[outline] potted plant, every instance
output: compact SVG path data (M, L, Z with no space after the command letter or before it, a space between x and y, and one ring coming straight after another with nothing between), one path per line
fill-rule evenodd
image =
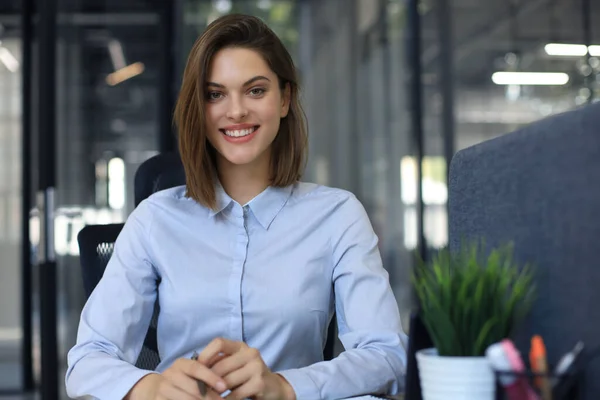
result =
M535 293L533 269L527 265L521 267L514 262L512 256L512 246L504 246L493 250L485 258L482 244L464 245L455 253L445 249L440 251L429 265L420 261L413 274L413 283L420 307L419 314L430 336L435 347L417 352L417 361L424 400L453 399L493 400L495 395L495 379L494 372L484 356L487 347L510 336L516 326L530 311Z

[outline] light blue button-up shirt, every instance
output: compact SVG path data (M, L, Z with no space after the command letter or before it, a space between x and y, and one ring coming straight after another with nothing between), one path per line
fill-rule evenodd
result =
M285 188L268 188L243 207L229 197L219 185L217 189L217 210L209 210L186 196L184 186L159 192L141 203L130 216L115 245L114 253L101 280L83 309L76 344L68 353L67 392L72 397L90 396L104 400L122 399L138 380L150 372L135 367L152 314L156 296L161 306L156 333L161 361L156 371L164 371L177 359L201 350L214 338L221 337L244 342L259 350L267 366L284 376L294 389L298 399L332 399L370 393L395 393L402 389L406 359L406 337L402 329L397 305L377 247L377 239L362 204L350 192L307 183L299 183ZM328 323L336 310L339 337L346 350L332 361L323 361L323 351Z

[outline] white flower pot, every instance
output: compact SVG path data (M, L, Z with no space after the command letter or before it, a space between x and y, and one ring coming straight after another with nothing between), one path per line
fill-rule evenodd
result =
M495 375L489 363L485 357L451 357L439 356L436 349L424 349L416 353L423 398L425 400L495 400Z

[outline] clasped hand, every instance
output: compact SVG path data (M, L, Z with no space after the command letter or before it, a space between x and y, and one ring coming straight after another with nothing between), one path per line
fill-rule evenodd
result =
M283 377L270 371L264 362L259 351L248 346L244 343L220 338L216 338L200 354L196 361L188 359L179 359L169 368L162 373L162 378L158 386L156 398L162 400L217 400L221 399L220 394L227 390L231 391L225 399L232 400L252 399L261 400L286 400L295 398L293 390ZM207 385L207 393L202 396L198 387L198 379Z

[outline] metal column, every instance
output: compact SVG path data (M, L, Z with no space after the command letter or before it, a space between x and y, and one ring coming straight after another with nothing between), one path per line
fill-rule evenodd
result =
M438 39L440 48L439 71L439 88L442 100L441 128L443 137L443 148L446 164L446 176L447 178L450 170L450 164L455 151L455 146L454 142L455 134L454 95L453 35L452 22L452 11L449 0L437 0L436 5L436 15L438 23ZM448 201L445 206L448 207Z
M159 19L159 43L160 53L164 55L159 60L159 81L158 122L159 148L160 152L169 152L177 148L172 122L175 100L174 82L175 74L175 60L178 55L175 50L174 41L174 21L176 4L181 0L172 0L168 1L162 1L158 7ZM177 7L178 11L182 11L181 7Z
M423 93L422 80L421 49L421 22L419 8L419 0L407 0L408 39L407 46L408 49L407 54L411 79L410 84L409 99L411 107L411 123L412 137L417 168L416 180L417 184L417 245L418 253L422 260L427 261L427 247L424 235L424 226L423 222L424 212L422 193L422 161L424 149L423 111L422 102Z
M37 203L40 214L40 240L38 258L40 296L41 374L41 400L58 400L58 373L57 312L57 269L54 248L54 222L56 171L56 68L57 8L57 0L41 0L39 4L39 65L44 67L39 68L39 142L39 177Z
M21 208L22 212L21 221L21 300L22 306L21 315L23 336L22 337L21 362L23 385L24 391L30 391L34 389L32 338L32 316L33 312L32 301L32 274L31 249L29 223L29 213L32 207L31 197L32 189L31 179L32 161L31 141L32 131L32 82L33 78L32 71L33 15L33 0L23 0L21 14L22 46L22 60L21 64L22 78L22 146L21 152L22 174L21 178L22 198Z

